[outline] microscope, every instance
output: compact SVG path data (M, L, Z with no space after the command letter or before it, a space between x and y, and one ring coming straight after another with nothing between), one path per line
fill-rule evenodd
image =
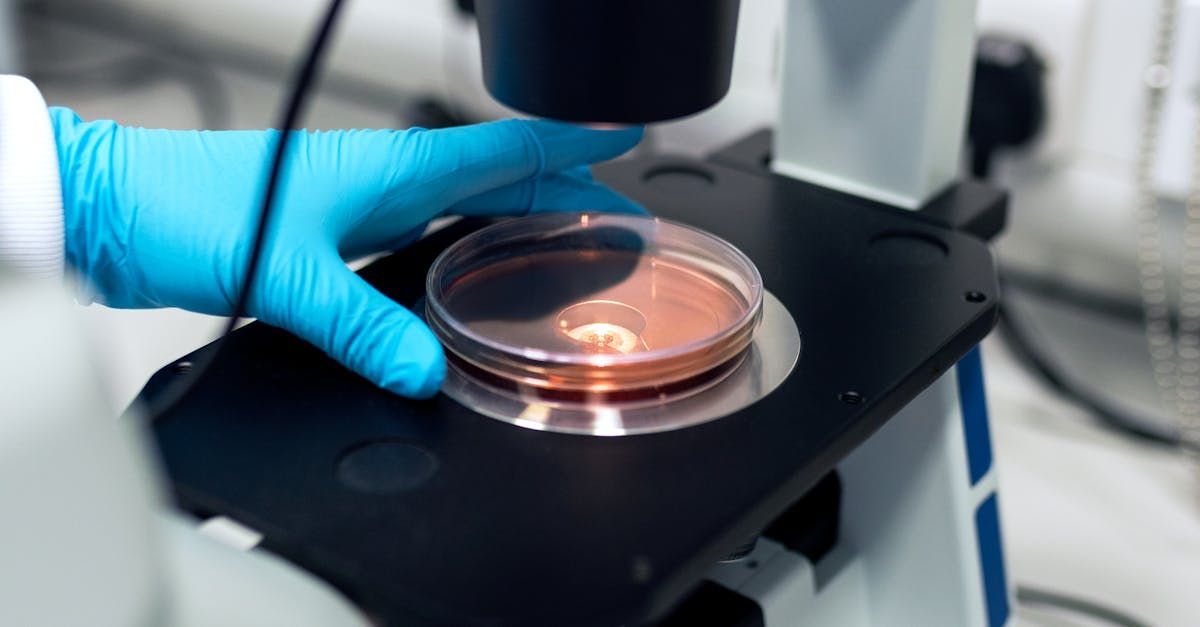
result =
M538 428L536 401L521 406L524 425L455 393L415 402L384 393L281 330L254 323L231 335L210 374L153 429L177 502L201 518L224 517L261 535L263 548L330 583L382 625L1002 625L1010 622L1011 588L1006 578L979 345L997 320L999 289L988 243L1005 225L1006 194L959 176L974 45L973 2L953 0L789 0L781 50L782 108L778 124L698 159L652 154L597 167L596 176L663 218L713 234L752 262L767 296L752 354L721 387L739 402L662 401L649 409L676 426L642 431ZM533 115L583 123L642 124L688 116L716 104L729 88L739 0L476 0L486 87L500 102ZM423 312L428 297L426 271L449 246L488 225L463 219L362 270L363 276L399 303ZM188 371L170 364L152 378L142 395L149 402ZM198 362L211 345L179 360Z

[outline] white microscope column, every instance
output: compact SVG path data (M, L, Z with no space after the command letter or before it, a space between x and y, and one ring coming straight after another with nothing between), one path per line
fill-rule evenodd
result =
M879 2L875 0L791 0L788 4L783 48L781 117L776 139L774 169L780 173L837 190L915 210L957 179L973 66L975 35L975 2L971 0L915 0L904 2Z

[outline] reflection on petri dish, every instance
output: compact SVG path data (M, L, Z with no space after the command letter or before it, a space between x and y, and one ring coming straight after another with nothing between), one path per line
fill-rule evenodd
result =
M427 282L427 318L446 348L451 364L484 385L538 398L565 402L616 403L682 395L718 380L736 367L749 345L761 313L762 282L750 261L727 242L689 227L652 218L598 214L547 214L499 223L468 236L445 251L430 270Z

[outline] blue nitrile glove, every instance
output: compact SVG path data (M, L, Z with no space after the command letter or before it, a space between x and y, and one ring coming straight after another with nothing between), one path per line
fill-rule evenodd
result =
M441 215L516 215L549 210L641 211L635 204L590 179L585 165L619 156L640 141L641 128L598 131L556 122L512 120L444 130L303 132L293 138L262 262L247 305L247 314L294 333L382 387L413 398L436 394L445 373L444 357L434 336L415 316L375 290L345 267L343 260L404 245L414 239L429 220ZM242 284L266 176L268 154L281 135L276 132L193 132L126 128L109 121L85 122L68 109L51 109L61 166L68 263L89 280L103 303L121 308L176 307L211 314L230 315Z

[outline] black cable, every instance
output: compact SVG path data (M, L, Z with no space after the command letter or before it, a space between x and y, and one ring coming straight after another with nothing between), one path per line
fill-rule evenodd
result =
M1101 394L1090 389L1076 380L1042 351L1022 318L1014 312L1010 298L1001 300L1000 313L1000 326L1001 336L1015 356L1031 371L1062 397L1085 409L1104 426L1118 433L1145 442L1177 447L1181 442L1177 432L1169 427L1156 427L1162 422L1148 416L1139 416L1129 411L1118 407ZM1002 280L1002 286L1007 286L1008 282Z
M1125 324L1138 325L1144 323L1144 313L1141 303L1135 298L1129 298L1057 279L1051 276L1015 268L1011 266L1002 266L1000 272L1006 284L1017 287L1022 292L1030 295L1040 300L1068 306L1073 309L1095 313ZM1173 326L1178 324L1177 316L1172 315L1170 322Z
M1143 442L1178 447L1182 442L1176 429L1160 426L1164 421L1147 416L1140 416L1121 408L1077 380L1040 349L1029 328L1021 317L1014 312L1010 298L1001 299L999 311L999 326L1001 337L1012 352L1024 366L1062 397L1086 410L1102 425L1117 433ZM993 157L992 150L977 145L973 154L973 169L976 176L984 179L988 177ZM1012 273L1001 271L1001 287L1006 288L1011 285ZM1099 308L1090 306L1102 302L1099 298L1082 305L1090 310ZM1112 311L1112 307L1106 300L1102 310ZM1074 301L1082 302L1083 298L1073 298Z
M1096 602L1081 598L1028 586L1018 586L1016 593L1017 601L1021 604L1033 607L1044 607L1060 609L1122 627L1149 627L1149 624L1118 610Z
M267 184L260 204L253 242L247 262L244 278L231 314L219 339L214 346L210 345L205 353L207 357L201 365L191 368L186 377L178 379L178 383L156 395L157 401L145 411L152 421L161 419L178 405L203 377L208 368L218 359L231 333L235 330L244 313L254 283L258 275L264 246L274 212L274 207L288 146L312 88L318 68L344 2L340 0L330 0L324 16L307 50L306 56L290 84L284 112L278 126L279 137L271 157Z
M336 22L343 0L331 0L324 18L294 84L283 120L279 125L279 139L272 159L268 181L260 210L253 243L246 270L246 278L226 327L225 336L234 331L245 310L261 260L261 255L272 216L274 200L277 194L287 148L290 143L295 125L298 121L315 76L320 59Z

